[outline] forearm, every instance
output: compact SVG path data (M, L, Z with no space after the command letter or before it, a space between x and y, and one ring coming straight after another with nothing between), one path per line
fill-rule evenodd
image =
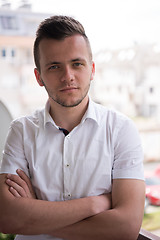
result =
M127 240L133 240L137 239L137 235L138 235L141 224L142 218L134 219L125 211L122 211L117 209L113 209L104 212L92 217L86 219L75 224L69 226L57 231L53 232L53 236L69 240L85 240L83 239L90 240L107 240L122 240L120 239Z
M61 228L71 225L84 219L99 213L109 208L110 208L110 198L106 195L96 196L66 201L56 202L52 202L23 197L15 197L9 192L8 187L5 183L5 176L1 177L1 186L2 186L0 194L0 210L1 214L0 223L0 231L7 233L16 233L25 235L32 234L49 234L54 231Z
M15 198L3 204L3 209L1 209L1 218L4 222L3 223L4 231L8 233L31 234L48 234L52 231L66 226L72 224L92 215L94 211L89 206L89 199L86 198L78 200L74 200L63 202L51 202L39 200L23 198ZM6 225L6 230L4 229Z
M112 190L112 209L103 212L97 215L84 220L55 232L53 232L53 236L69 240L84 240L82 239L91 240L98 240L96 239L103 240L122 240L120 239L127 240L133 240L137 239L141 225L143 217L144 204L145 194L145 182L138 180L114 180Z

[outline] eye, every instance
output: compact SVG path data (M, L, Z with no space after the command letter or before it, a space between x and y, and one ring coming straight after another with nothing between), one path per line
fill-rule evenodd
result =
M49 67L49 71L50 70L54 69L52 70L57 69L59 68L59 65L53 65Z
M79 62L75 62L73 65L76 67L82 66L82 63Z

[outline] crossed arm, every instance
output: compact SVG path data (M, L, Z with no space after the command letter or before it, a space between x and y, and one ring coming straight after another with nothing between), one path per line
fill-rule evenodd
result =
M144 182L139 180L130 180L124 179L118 180L113 180L112 195L112 200L111 200L110 194L104 195L59 202L51 202L35 199L35 195L30 181L23 171L18 171L19 176L4 174L0 175L0 210L1 214L0 225L0 230L4 232L21 234L25 235L30 234L47 234L66 239L74 240L107 239L121 239L134 240L136 239L142 222L144 202L145 190Z

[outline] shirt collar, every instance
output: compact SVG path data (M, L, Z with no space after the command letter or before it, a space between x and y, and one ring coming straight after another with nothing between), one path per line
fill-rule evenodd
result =
M95 104L91 99L89 96L89 100L88 107L81 121L82 124L86 119L90 119L94 120L99 126L99 122L96 114L95 108ZM55 125L56 129L57 128L59 127L56 125L49 112L50 110L50 106L49 99L46 103L44 111L44 125L45 127L47 123L50 122L54 125Z
M56 125L49 112L50 110L50 105L49 100L47 100L44 111L44 126L45 128L46 124L50 122L54 125L55 125L56 129L57 128L59 127Z
M90 97L89 96L89 100L88 107L82 119L81 123L82 123L87 119L92 119L94 121L99 125L99 122L96 114L95 107L95 102L92 101Z

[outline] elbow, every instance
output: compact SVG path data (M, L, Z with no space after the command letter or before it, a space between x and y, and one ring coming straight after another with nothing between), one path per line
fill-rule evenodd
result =
M19 219L16 209L12 203L12 201L8 201L8 199L6 199L6 200L2 202L1 200L0 205L0 232L1 232L5 234L17 234L21 229L23 223L22 219ZM13 210L14 208L14 212Z
M0 217L0 232L1 232L5 234L11 234L12 229L10 228L13 228L13 222L12 222L10 214L9 215L10 209L6 206L8 203L6 200L7 204L3 204L3 202L0 202L0 214L1 212Z
M5 217L1 217L0 222L0 232L2 232L4 234L15 234L16 230L14 228L14 224L11 223L14 223Z
M4 212L4 208L2 208L2 204L1 203L0 213L1 211L0 222L0 232L4 233L5 234L9 233L8 232L8 225L10 224L7 224L7 217L5 213Z
M3 217L3 213L0 217L0 232L2 232L4 234L18 234L16 233L20 232L21 227L16 220L16 217L15 216L11 216L5 215Z
M4 219L2 218L4 217L1 217L0 222L0 232L2 232L4 234L11 234L10 229L10 225L11 225L9 221L8 222Z
M138 238L140 229L141 227L141 222L142 222L140 217L135 217L127 215L127 218L126 216L122 217L121 215L121 217L117 223L117 225L116 229L112 232L113 234L110 239L119 240L123 239L124 240L134 240Z
M139 227L135 222L127 222L121 229L121 233L119 233L121 237L117 239L129 240L133 240L137 239L139 234L140 229L140 225Z

